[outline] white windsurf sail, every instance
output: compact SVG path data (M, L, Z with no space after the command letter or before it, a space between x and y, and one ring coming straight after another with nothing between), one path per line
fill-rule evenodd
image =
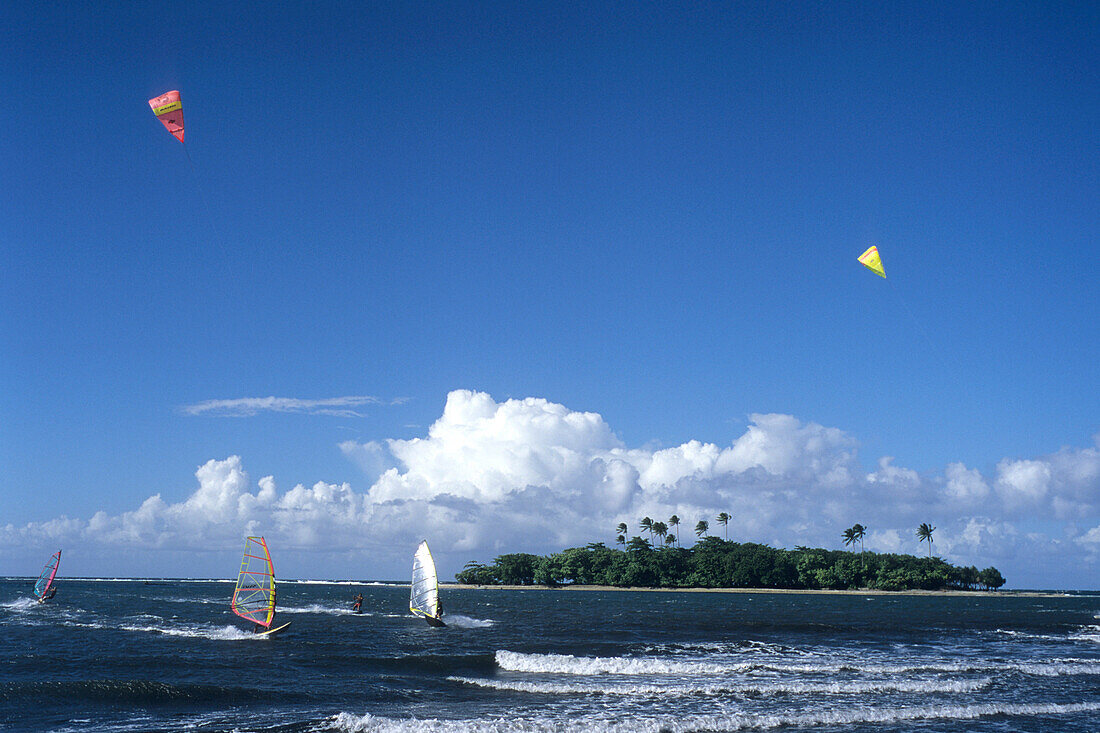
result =
M441 609L439 600L438 581L437 573L434 561L426 541L422 541L414 554L411 589L410 609L413 614L422 617L437 620L441 617Z

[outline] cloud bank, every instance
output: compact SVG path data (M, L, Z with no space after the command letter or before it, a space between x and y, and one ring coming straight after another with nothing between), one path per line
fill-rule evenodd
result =
M859 466L857 439L844 431L780 414L752 414L746 431L726 446L693 441L665 449L632 448L624 444L601 416L536 398L496 402L489 394L460 390L449 393L443 412L422 438L339 444L342 451L367 477L362 488L321 482L281 490L271 475L252 483L239 456L209 461L197 469L198 489L176 501L154 494L130 512L0 527L0 546L87 542L109 548L236 549L245 534L261 533L284 551L362 551L389 577L402 577L415 542L427 536L451 573L469 559L488 560L501 552L553 550L594 541L614 542L614 526L623 521L637 535L639 518L680 516L683 544L694 539L691 529L700 518L714 522L717 512L730 512L729 538L781 546L810 545L838 547L842 530L858 521L869 528L868 550L922 553L913 531L921 521L936 525L934 552L955 563L999 566L1013 585L1058 585L1089 588L1100 586L1100 448L1067 448L1048 456L1000 460L992 476L954 462L937 475L921 475L883 456L870 474ZM324 410L336 406L327 400L310 403Z

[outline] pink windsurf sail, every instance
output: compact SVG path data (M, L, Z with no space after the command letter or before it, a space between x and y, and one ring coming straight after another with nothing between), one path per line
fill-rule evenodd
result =
M61 555L61 549L58 552L52 555L49 561L44 567L34 587L34 593L40 600L45 597L53 585L57 573Z

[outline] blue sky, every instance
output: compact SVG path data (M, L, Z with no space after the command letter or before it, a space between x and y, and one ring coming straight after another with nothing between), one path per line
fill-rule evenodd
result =
M967 564L998 564L1012 585L1100 586L1100 415L1097 236L1100 156L1099 11L1095 4L597 4L251 4L191 3L148 7L4 6L0 11L0 274L0 573L31 573L54 545L71 548L71 573L229 574L244 526L283 537L290 573L341 575L349 558L385 577L402 577L417 536L435 533L445 571L513 549L544 551L594 538L604 524L672 510L704 516L734 505L738 537L782 545L828 543L884 501L898 512L875 519L880 549L909 550L912 520L936 523L945 558ZM589 464L625 449L639 475L634 491L570 535L536 523L516 535L490 529L521 490L546 488L600 498L601 484L508 463L490 477L461 458L474 441L485 459L573 450ZM356 514L335 533L333 514L262 514L207 515L188 543L173 534L179 514L160 514L136 535L95 529L96 512L121 522L154 494L171 507L210 487L258 495L263 476L274 476L279 499L296 487L345 486ZM806 462L753 461L647 478L652 455L700 442L722 450L764 433ZM599 415L596 443L516 428L537 415ZM192 162L148 110L147 98L180 89ZM483 423L426 458L402 440L430 446L468 402ZM300 401L233 417L195 405L268 396ZM822 478L813 426L845 436L828 443L849 479ZM380 483L387 467L423 506L407 516L371 514L403 498ZM762 508L784 490L796 504L801 490L812 521L786 520ZM978 473L987 490L947 499L958 467ZM854 258L872 243L883 252L889 283L865 271ZM557 515L557 497L507 509L510 516ZM915 475L882 476L882 456ZM766 415L791 416L802 427L785 431Z

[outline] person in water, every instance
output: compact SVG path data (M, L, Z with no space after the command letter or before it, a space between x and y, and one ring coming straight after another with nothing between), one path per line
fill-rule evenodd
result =
M363 600L363 595L360 593L354 598L353 609L354 613L358 613L361 611L361 607Z
M56 594L57 589L56 586L49 589L48 591L43 597L44 600L48 600L53 599Z

